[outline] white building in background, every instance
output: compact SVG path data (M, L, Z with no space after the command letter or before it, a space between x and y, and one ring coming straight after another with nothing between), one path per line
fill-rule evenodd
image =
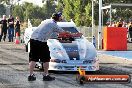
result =
M13 4L19 4L20 5L24 3L25 2L34 3L32 4L37 5L41 7L44 5L42 4L45 4L47 0L11 0L9 1ZM53 0L55 1L55 4L57 4L57 0Z

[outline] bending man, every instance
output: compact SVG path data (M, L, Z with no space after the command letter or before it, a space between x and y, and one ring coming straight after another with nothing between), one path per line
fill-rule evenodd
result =
M29 66L30 70L30 75L28 77L28 81L32 81L36 80L36 78L34 74L33 73L34 67L35 69L36 62L38 62L40 58L41 62L43 62L44 71L43 76L43 81L50 81L55 80L55 77L51 77L48 72L49 64L50 60L51 56L50 58L50 53L49 48L47 44L47 40L51 37L52 34L57 34L61 32L64 32L62 31L64 30L59 27L58 26L56 22L59 21L61 21L62 20L61 15L60 15L56 13L52 15L52 19L47 20L43 21L33 33L31 36L30 43L30 51L29 58L30 62Z

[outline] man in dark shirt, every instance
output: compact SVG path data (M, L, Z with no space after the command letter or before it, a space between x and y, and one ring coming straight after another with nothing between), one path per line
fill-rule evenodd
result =
M9 37L8 35L9 41L9 42L13 42L14 32L14 19L11 14L10 16L9 14L8 25L8 33Z
M3 41L5 41L7 32L7 24L6 15L3 15L3 19L0 21L1 27L0 42L1 42L2 37L4 34Z

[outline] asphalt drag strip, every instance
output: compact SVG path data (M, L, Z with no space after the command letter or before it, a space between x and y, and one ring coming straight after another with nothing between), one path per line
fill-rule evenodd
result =
M50 73L51 75L56 77L56 80L48 82L49 81L43 81L42 78L42 71L36 69L35 72L37 79L36 81L30 82L27 80L28 74L29 76L28 59L28 53L25 53L24 50L23 45L15 45L14 47L14 44L1 44L0 49L0 88L132 88L132 83L124 83L126 84L119 83L113 84L115 83L87 83L83 85L79 85L81 84L77 83L76 78L77 73L75 72L61 72L51 71ZM131 64L127 65L126 63L124 64L119 63L107 62L105 57L105 60L101 60L103 59L99 57L101 61L100 68L100 70L96 72L87 72L87 74L130 74L132 77L132 73ZM108 59L110 59L109 56Z

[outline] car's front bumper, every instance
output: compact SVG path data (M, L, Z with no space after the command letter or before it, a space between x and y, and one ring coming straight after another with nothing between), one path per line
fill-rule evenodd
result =
M99 70L99 63L89 64L70 64L64 63L66 64L62 63L54 63L50 62L49 70L63 71L78 71L78 69L80 66L82 70L89 71L95 71Z

